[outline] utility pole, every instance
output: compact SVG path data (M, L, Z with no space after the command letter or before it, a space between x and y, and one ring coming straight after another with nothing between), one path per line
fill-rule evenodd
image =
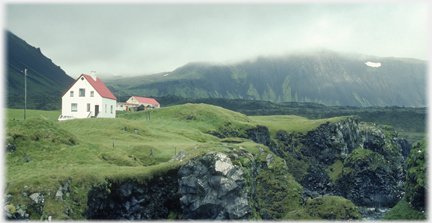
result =
M27 99L26 101L27 91L26 79L27 73L27 69L24 70L25 78L25 101L24 116L24 121L26 118L26 103Z

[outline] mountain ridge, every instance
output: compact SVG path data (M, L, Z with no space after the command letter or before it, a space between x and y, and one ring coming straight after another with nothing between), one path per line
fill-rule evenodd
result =
M60 66L55 65L52 60L43 55L40 48L32 46L8 30L5 30L5 41L7 46L6 53L6 80L5 78L8 101L7 108L19 108L23 107L24 95L24 69L27 69L27 88L28 108L49 109L59 109L61 105L61 94L73 83L74 79L69 76L62 70ZM54 101L57 102L57 106L49 103Z
M381 57L351 53L342 53L325 49L295 52L281 56L259 56L236 63L190 62L170 72L161 72L156 74L131 77L108 79L104 80L105 85L114 93L120 95L136 95L148 97L156 97L172 95L185 98L216 98L257 100L275 102L313 102L331 106L393 106L426 107L426 61L410 58ZM7 96L9 108L21 108L24 100L24 85L23 70L28 69L27 83L28 95L31 99L28 108L45 109L60 109L60 96L74 80L50 59L43 55L40 48L33 47L23 40L7 30L6 34L7 52ZM366 62L381 63L379 67L366 66Z
M295 53L277 57L258 57L254 59L232 64L197 62L191 62L172 71L151 75L133 77L106 82L108 87L124 94L152 96L161 96L172 95L191 98L216 98L261 100L275 102L315 102L327 105L368 106L400 106L423 107L426 103L425 95L426 61L409 58L378 57L351 53L340 53L329 50L322 50L315 53ZM381 67L371 67L365 64L367 62L381 63Z

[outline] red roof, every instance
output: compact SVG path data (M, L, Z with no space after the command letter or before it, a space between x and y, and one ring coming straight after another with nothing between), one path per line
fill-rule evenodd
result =
M148 98L133 96L139 103L145 103L149 104L160 105L156 100L152 98Z
M82 75L76 79L74 83L68 88L62 96L68 92L71 87L81 78L81 76L84 77L93 87L101 96L101 97L108 98L112 99L117 100L117 99L111 92L103 83L99 78L96 78L96 82L90 75L83 74Z

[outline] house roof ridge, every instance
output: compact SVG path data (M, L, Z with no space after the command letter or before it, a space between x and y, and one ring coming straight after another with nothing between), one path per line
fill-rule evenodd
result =
M117 100L117 99L112 93L99 78L96 77L96 82L91 75L83 74L80 76L84 76L86 79L101 96L101 97L108 98L112 99Z
M138 102L143 103L151 104L160 105L155 99L151 98L142 97L136 96L131 96L134 97Z

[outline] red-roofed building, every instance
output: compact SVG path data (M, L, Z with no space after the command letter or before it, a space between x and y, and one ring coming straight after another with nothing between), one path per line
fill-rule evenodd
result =
M98 77L97 79L94 70L91 75L81 74L70 87L66 90L62 96L62 116L72 116L76 118L88 118L92 117L105 118L116 118L116 110L115 108L117 99Z
M156 108L160 108L160 104L154 99L153 98L149 98L133 96L130 98L125 102L118 102L117 105L117 110L129 110L133 109L136 110L136 108L143 108L142 110L152 109Z

